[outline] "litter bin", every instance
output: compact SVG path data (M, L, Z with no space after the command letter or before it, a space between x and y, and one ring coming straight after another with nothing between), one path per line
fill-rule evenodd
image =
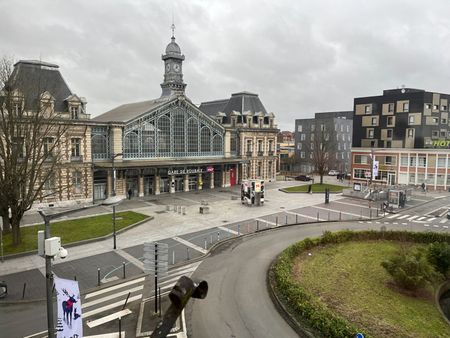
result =
M0 281L0 298L6 297L7 295L7 286L6 282L2 281Z

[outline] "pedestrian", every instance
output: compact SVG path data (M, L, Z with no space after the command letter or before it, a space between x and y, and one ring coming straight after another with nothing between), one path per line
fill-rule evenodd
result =
M132 196L132 190L133 189L129 188L128 193L128 199L130 200Z
M426 188L424 181L421 186L423 191L425 192Z

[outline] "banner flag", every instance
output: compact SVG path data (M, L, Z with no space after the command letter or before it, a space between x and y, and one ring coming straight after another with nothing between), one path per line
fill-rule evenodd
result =
M380 161L375 161L374 159L373 164L373 176L372 180L373 179L378 176L379 162Z
M81 300L78 283L77 281L70 280L54 277L55 290L57 297L57 302L58 316L56 329L57 333L57 338L83 338L83 332L82 315L81 306Z

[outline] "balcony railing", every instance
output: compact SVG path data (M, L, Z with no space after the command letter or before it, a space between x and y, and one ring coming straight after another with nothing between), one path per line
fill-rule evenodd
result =
M263 151L258 151L257 155L258 153L258 156L263 156Z
M251 152L253 151L247 151L246 154L247 157L251 157L253 153Z
M83 162L83 156L81 155L79 156L71 156L70 159L71 162Z
M274 152L272 151L268 151L268 155L270 156L274 156Z

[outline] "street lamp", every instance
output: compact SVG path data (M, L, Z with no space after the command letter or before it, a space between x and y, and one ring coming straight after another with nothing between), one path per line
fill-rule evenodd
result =
M55 254L48 255L47 253L44 253L45 258L46 276L46 287L47 311L48 337L54 337L55 326L54 325L53 310L52 297L53 284L52 261L53 257L54 259ZM75 212L87 209L98 206L99 205L92 205L88 206L84 206L80 208L74 209L65 210L57 213L48 213L43 210L38 210L39 214L43 219L45 224L44 241L55 238L50 238L50 221ZM58 253L61 258L65 258L67 256L67 252L68 251L61 247Z
M1 261L3 264L4 260L3 243L3 217L0 216L0 247Z
M112 219L113 223L113 248L116 249L116 211L116 206L124 199L121 197L115 196L115 193L113 189L114 196L109 197L102 202L103 205L111 205L113 210L113 215Z

